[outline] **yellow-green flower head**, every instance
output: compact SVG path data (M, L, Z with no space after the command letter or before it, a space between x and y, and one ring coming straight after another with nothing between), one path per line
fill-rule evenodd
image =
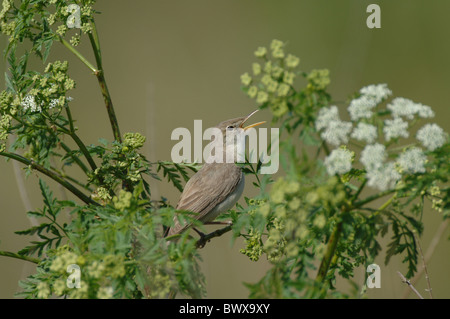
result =
M258 47L258 48L254 53L254 55L259 58L260 58L264 57L267 53L267 49L264 47Z
M295 78L295 74L292 72L285 72L283 80L284 82L290 85L294 85L293 84Z
M82 32L86 33L90 33L92 31L92 27L90 23L83 23L83 25L81 27Z
M280 49L273 50L272 52L272 56L275 58L279 59L283 59L285 56L283 49L280 48Z
M328 69L324 69L316 70L316 69L311 71L311 73L307 76L309 82L308 86L309 88L313 88L319 90L324 90L330 83L329 71Z
M283 68L282 68L278 66L274 66L272 69L271 74L272 72L273 77L277 78L277 79L281 77L284 71Z
M287 194L293 194L297 193L300 189L300 183L294 180L295 181L289 181L286 185L285 190Z
M253 73L255 76L260 74L262 69L260 64L258 63L253 63L252 65Z
M82 280L80 283L80 288L74 289L70 289L69 292L69 297L73 299L84 299L88 298L89 288L89 287L88 283Z
M279 178L273 185L271 191L270 198L272 202L276 204L284 202L285 190L286 183L284 179L283 178Z
M270 47L272 51L275 51L283 48L284 44L282 41L275 39L273 40L272 41Z
M95 260L87 267L86 271L89 276L97 279L102 278L106 269L105 263Z
M272 71L273 66L271 61L267 61L264 66L264 72L270 75Z
M285 62L287 67L289 68L293 68L297 67L300 61L301 60L297 57L291 54L290 54L286 57Z
M277 92L278 96L283 97L287 96L290 90L290 86L284 83L281 83L278 87L278 88Z
M39 283L36 288L37 288L38 294L37 292L37 297L41 299L47 299L50 295L51 291L49 286L47 283L43 282L39 282Z
M78 263L77 262L78 256L74 253L70 251L66 251L61 254L57 255L57 256L52 262L51 267L50 265L50 270L56 272L66 272L67 266Z
M53 283L52 288L53 291L56 296L61 296L65 294L65 291L67 287L67 284L65 280L61 278L59 279L58 279Z
M271 76L268 74L264 74L266 75L262 76L261 81L262 84L267 87L273 80Z
M283 219L286 217L286 207L283 205L278 205L275 210L275 214L278 218Z
M62 25L58 26L58 27L56 31L56 33L62 37L64 37L67 30L67 27L65 25Z
M273 115L277 117L281 117L282 116L289 111L288 105L287 104L284 100L277 103L275 103L270 106L272 111Z
M241 78L241 82L246 86L250 85L250 84L252 80L251 76L246 72L247 73L242 74L240 78Z
M263 217L267 217L270 212L270 204L266 202L267 203L262 204L259 208L258 211Z
M126 133L125 132L124 137L123 145L130 148L137 149L141 148L144 144L146 140L145 136L144 136L139 133Z
M97 293L97 298L100 299L111 299L113 296L113 292L114 292L112 287L100 287Z
M119 193L119 196L115 196L113 199L114 207L118 210L122 211L127 208L130 207L131 203L132 193L126 191L122 189Z
M267 91L271 93L277 92L276 91L278 86L278 82L275 81L271 79L268 83L267 86Z
M303 239L307 236L308 236L309 232L308 228L304 225L299 225L301 226L297 228L295 232L296 237Z
M267 102L269 97L267 93L263 91L259 91L257 95L257 97L256 101L258 104L262 104L266 102Z
M301 202L299 198L294 198L290 201L289 201L288 205L290 209L295 211L296 210L300 207Z
M247 93L250 98L255 98L258 92L258 90L256 86L251 86L248 91Z
M256 231L252 228L249 233L245 241L246 243L246 248L239 251L249 257L251 261L257 261L260 257L262 254L263 250L261 244L261 234L257 231Z
M319 228L323 228L324 227L326 223L326 219L324 215L323 214L319 214L314 218L313 225Z
M1 140L5 140L7 139L9 134L8 133L11 123L12 118L10 115L6 114L7 115L3 115L0 119L0 142Z

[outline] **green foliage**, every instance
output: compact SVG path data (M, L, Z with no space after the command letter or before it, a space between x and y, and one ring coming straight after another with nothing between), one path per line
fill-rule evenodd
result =
M43 200L43 209L27 213L42 223L16 234L38 237L17 254L2 253L33 262L38 257L36 273L19 283L23 290L19 295L26 298L68 297L73 298L172 298L178 293L195 298L206 296L205 281L199 266L199 241L185 232L172 238L164 238L165 230L173 225L174 218L199 225L192 213L176 211L164 198L158 199L151 192L149 178L169 182L181 192L190 175L200 168L199 164L177 163L160 160L152 164L140 153L146 138L138 133L120 133L111 98L107 88L94 16L93 1L39 0L16 1L4 0L0 16L0 30L10 38L6 53L9 69L6 75L6 90L0 93L0 155L26 165L27 173L38 171L68 190L77 198L73 201L59 201L41 178L39 184ZM282 137L280 141L282 173L277 179L259 174L262 163L253 164L248 161L239 165L245 174L256 176L253 185L261 192L217 219L232 219L232 238L243 237L245 245L239 250L253 262L266 258L272 266L257 283L246 283L251 298L306 298L355 296L362 289L351 282L356 268L372 264L382 249L380 238L390 236L385 263L395 255L402 255L408 267L407 277L411 277L417 269L416 239L424 230L422 219L426 200L446 219L449 214L449 146L447 134L436 125L424 125L416 134L417 142L403 146L402 139L408 136L413 123L435 115L430 107L401 98L394 99L385 106L392 92L384 84L364 87L348 101L351 122L340 121L338 109L327 90L331 80L328 69L301 71L299 57L285 53L285 43L275 39L269 46L256 49L252 72L241 75L242 90L263 109L269 109L273 117L272 123L280 126ZM86 145L78 135L71 113L69 92L77 86L69 74L70 68L66 61L47 62L54 43L61 44L76 56L97 77L111 124L114 140L99 139L98 145ZM85 37L89 38L96 64L91 63L75 48ZM80 288L70 288L67 284L71 264L81 268ZM352 295L334 289L337 276L348 279L355 289ZM75 12L68 11L70 3L80 7L80 28L67 29ZM28 61L33 58L39 59L47 64L43 70L28 70ZM65 169L70 166L80 170L84 177L76 179ZM17 138L10 146L7 137L13 133ZM384 205L374 206L375 200L384 200ZM369 186L377 191L367 192Z

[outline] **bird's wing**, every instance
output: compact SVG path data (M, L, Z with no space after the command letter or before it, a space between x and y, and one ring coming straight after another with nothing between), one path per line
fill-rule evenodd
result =
M188 181L181 195L180 201L177 206L177 210L183 210L198 213L195 218L201 221L213 208L227 198L236 188L242 177L242 170L233 163L207 163ZM191 225L180 225L177 219L175 219L175 225L169 230L169 235L178 234Z

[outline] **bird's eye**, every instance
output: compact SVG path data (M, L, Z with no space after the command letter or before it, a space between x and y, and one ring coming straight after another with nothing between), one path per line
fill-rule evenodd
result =
M229 125L228 127L227 125L227 129L234 129L234 126L233 125Z

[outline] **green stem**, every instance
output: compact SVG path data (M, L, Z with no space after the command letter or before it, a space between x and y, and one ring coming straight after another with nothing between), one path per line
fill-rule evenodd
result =
M41 261L40 260L36 258L31 257L22 255L16 253L4 251L0 251L0 256L5 256L27 261L37 264Z
M122 142L122 140L118 123L115 113L110 93L108 89L104 74L100 44L100 43L96 26L94 19L91 23L92 28L92 32L88 34L94 54L96 60L98 72L96 74L101 90L107 110L113 132L114 137L117 142Z
M83 193L71 184L64 179L63 177L56 173L47 169L33 161L26 158L20 155L12 153L6 152L0 152L0 156L5 156L5 157L13 159L31 167L32 168L37 170L55 181L67 189L85 203L88 204L99 205L99 204Z
M104 100L107 111L115 140L121 143L123 141L122 140L118 123L109 91L106 82L103 71L99 71L96 75L99 83Z
M88 174L89 170L83 162L76 156L71 154L70 156L75 163L81 168L86 175ZM63 149L68 153L69 153L72 151L65 143L61 142L60 144Z
M97 32L94 21L92 21L91 24L93 28L92 33L93 31L94 35L89 34L89 38L91 39L91 43L97 63L97 68L92 65L84 56L62 37L59 38L61 43L80 59L96 76L100 86L102 94L108 114L113 132L114 138L117 142L122 142L121 136L117 119L113 106L112 100L107 86L102 67L100 46L99 44Z
M366 199L357 202L351 207L354 208L358 208L363 206L368 203L385 196L396 192L399 190L395 189L391 189L393 190L389 190L375 194L366 198Z
M360 186L358 190L355 194L352 199L352 203L357 199L365 186L368 180L367 181L366 177Z
M335 264L337 260L337 256L335 254L336 248L341 235L342 231L343 222L341 220L336 226L331 235L327 245L326 251L320 265L316 278L316 282L323 284L325 280L331 264ZM397 190L393 190L380 193L376 196L372 196L365 200L360 202L360 204L352 207L355 208L362 206L364 204L381 197L389 193L395 192ZM378 208L377 212L381 211L387 208L392 202L396 198L396 194L395 194ZM326 292L325 287L322 286L321 293L322 298ZM359 188L362 190L362 187ZM365 184L364 182L362 186Z
M68 49L80 59L94 74L98 73L98 70L77 50L68 42L63 38L61 37L59 37L60 42Z
M70 136L75 142L80 149L80 150L86 158L92 170L94 171L98 168L94 161L92 157L87 149L85 145L75 132L76 131L68 130L63 126L62 125L55 122L53 123L60 129L60 131ZM71 112L67 113L70 114L70 113Z
M327 246L326 251L320 265L316 278L316 282L321 283L325 280L328 271L338 243L342 230L342 220L336 226L334 230L329 239Z

